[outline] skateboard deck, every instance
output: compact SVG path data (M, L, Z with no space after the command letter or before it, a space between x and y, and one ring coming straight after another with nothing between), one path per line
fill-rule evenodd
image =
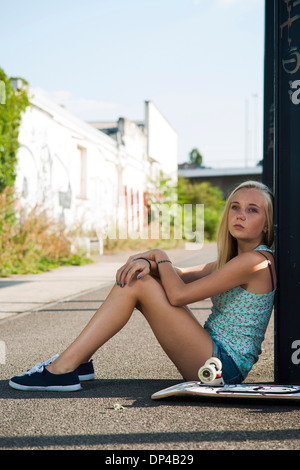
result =
M150 397L155 400L175 396L187 396L191 395L201 397L226 398L248 398L291 400L300 400L300 386L294 386L255 384L225 385L221 386L211 386L197 382L185 382L167 388L157 392Z

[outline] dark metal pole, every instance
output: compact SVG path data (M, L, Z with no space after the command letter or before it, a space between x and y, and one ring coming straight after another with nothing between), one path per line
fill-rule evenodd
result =
M275 382L282 384L300 384L300 236L300 68L300 0L275 0L275 136L275 233L278 285L275 307Z

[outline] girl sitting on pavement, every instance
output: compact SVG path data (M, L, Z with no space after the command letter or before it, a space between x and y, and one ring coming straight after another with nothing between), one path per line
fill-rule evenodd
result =
M19 390L73 391L81 388L81 381L94 378L92 356L100 347L125 326L135 307L144 315L163 349L186 380L198 380L198 369L213 355L222 361L222 375L226 384L242 383L261 353L261 346L272 311L276 286L276 275L272 250L273 240L273 200L269 189L260 183L249 181L238 186L228 198L220 224L217 243L218 251L217 261L204 265L182 269L174 267L166 252L160 249L153 249L130 257L124 266L117 271L115 284L106 299L81 333L64 352L29 370L22 376L12 378L9 382L10 386ZM212 310L203 328L199 323L187 305L210 297L212 301Z

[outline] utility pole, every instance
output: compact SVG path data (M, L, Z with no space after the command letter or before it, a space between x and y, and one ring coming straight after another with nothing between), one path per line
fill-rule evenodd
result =
M300 293L300 162L300 0L266 0L266 23L270 29L274 26L274 47L269 46L271 51L266 51L266 55L274 53L274 178L275 210L275 243L278 285L275 306L275 381L280 384L300 384L300 309L299 305ZM266 179L270 179L271 169L270 161L266 166ZM271 153L266 152L265 157L271 159ZM265 110L265 115L270 112L270 108Z

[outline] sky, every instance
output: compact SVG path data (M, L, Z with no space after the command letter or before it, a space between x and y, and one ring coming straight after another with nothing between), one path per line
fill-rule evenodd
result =
M179 135L178 163L188 161L190 151L197 147L203 157L203 164L208 167L219 168L255 166L262 158L264 39L264 0L16 0L0 1L0 66L8 76L17 76L26 79L32 88L42 90L49 97L85 121L113 121L123 117L133 120L144 120L145 101L152 101Z

